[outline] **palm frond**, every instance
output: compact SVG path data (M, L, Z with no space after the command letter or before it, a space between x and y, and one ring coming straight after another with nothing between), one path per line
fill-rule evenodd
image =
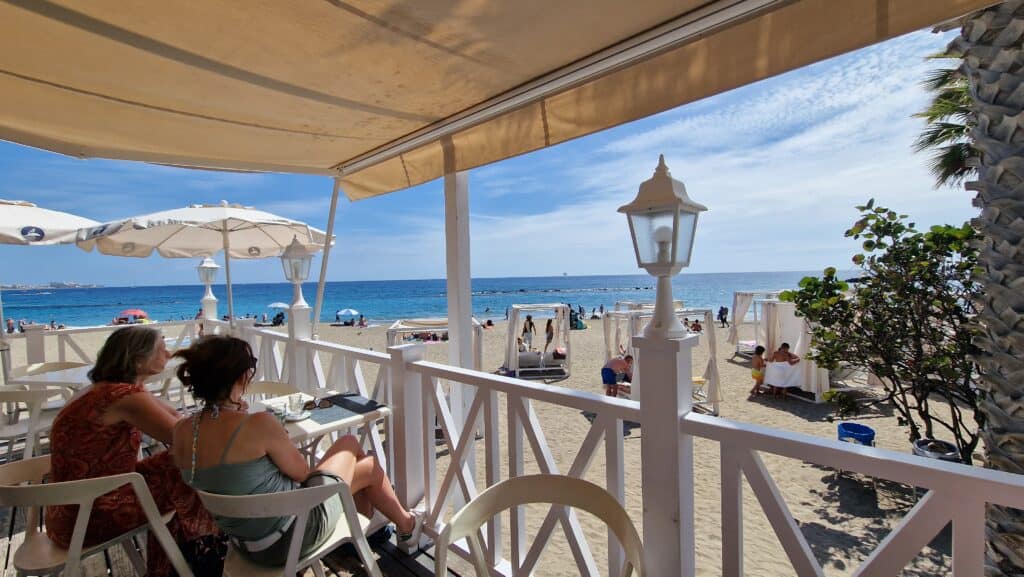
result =
M912 146L915 152L922 152L926 150L966 141L969 135L969 129L965 124L935 122L928 125L915 140Z
M971 143L961 142L947 145L938 149L929 161L929 168L935 179L935 187L940 188L945 186L958 187L968 178L976 175L976 169L968 165L967 160L977 154Z

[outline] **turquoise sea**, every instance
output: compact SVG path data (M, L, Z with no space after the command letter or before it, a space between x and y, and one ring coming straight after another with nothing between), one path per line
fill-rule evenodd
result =
M199 285L112 287L81 289L5 289L2 294L5 316L19 320L80 326L107 324L123 309L142 308L155 320L176 320L194 317L205 288ZM653 301L655 280L645 275L618 276L584 276L481 278L472 280L474 314L481 319L503 319L506 307L517 304L557 302L583 306L587 312L602 305L608 309L618 301ZM347 308L356 309L373 323L380 324L398 319L446 316L445 280L441 279L422 280L329 282L326 286L322 320L333 321L337 310ZM794 288L803 276L821 273L815 272L776 272L681 274L673 279L674 296L692 307L731 307L733 291ZM291 302L292 286L285 283L235 285L233 289L236 316L274 314L267 306L274 301ZM220 315L227 312L225 286L216 284L213 291L219 300ZM306 299L313 307L316 287L313 282L303 286Z

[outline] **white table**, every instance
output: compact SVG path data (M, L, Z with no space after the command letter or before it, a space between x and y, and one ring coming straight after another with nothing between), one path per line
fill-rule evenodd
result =
M94 366L90 365L77 367L31 375L10 378L10 385L18 385L32 387L66 387L74 389L81 388L90 384L88 373Z
M91 384L88 374L92 369L94 365L82 366L11 378L8 384L32 387L66 387L77 390L85 387ZM147 379L146 383L156 383L174 377L177 367L182 361L178 359L171 359L167 364L164 371Z
M300 421L285 423L285 429L291 439L307 457L311 466L316 464L315 450L323 437L336 432L370 425L391 415L391 409L382 405L374 409L364 413L351 414L341 418L321 423L311 417ZM270 407L281 407L287 404L288 397L280 397L252 403L250 411L263 411ZM300 393L304 402L313 399L309 394ZM337 394L332 391L325 391L320 398Z

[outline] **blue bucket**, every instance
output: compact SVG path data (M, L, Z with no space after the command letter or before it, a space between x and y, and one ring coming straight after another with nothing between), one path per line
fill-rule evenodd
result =
M870 446L874 445L875 431L871 428L860 424L849 422L843 422L838 424L838 440L848 442L852 442L863 445Z

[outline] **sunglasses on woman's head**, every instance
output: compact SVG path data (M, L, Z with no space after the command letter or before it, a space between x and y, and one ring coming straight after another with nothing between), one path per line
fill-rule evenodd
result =
M252 357L251 356L249 365L251 369L256 369L258 364L258 358L256 357Z

